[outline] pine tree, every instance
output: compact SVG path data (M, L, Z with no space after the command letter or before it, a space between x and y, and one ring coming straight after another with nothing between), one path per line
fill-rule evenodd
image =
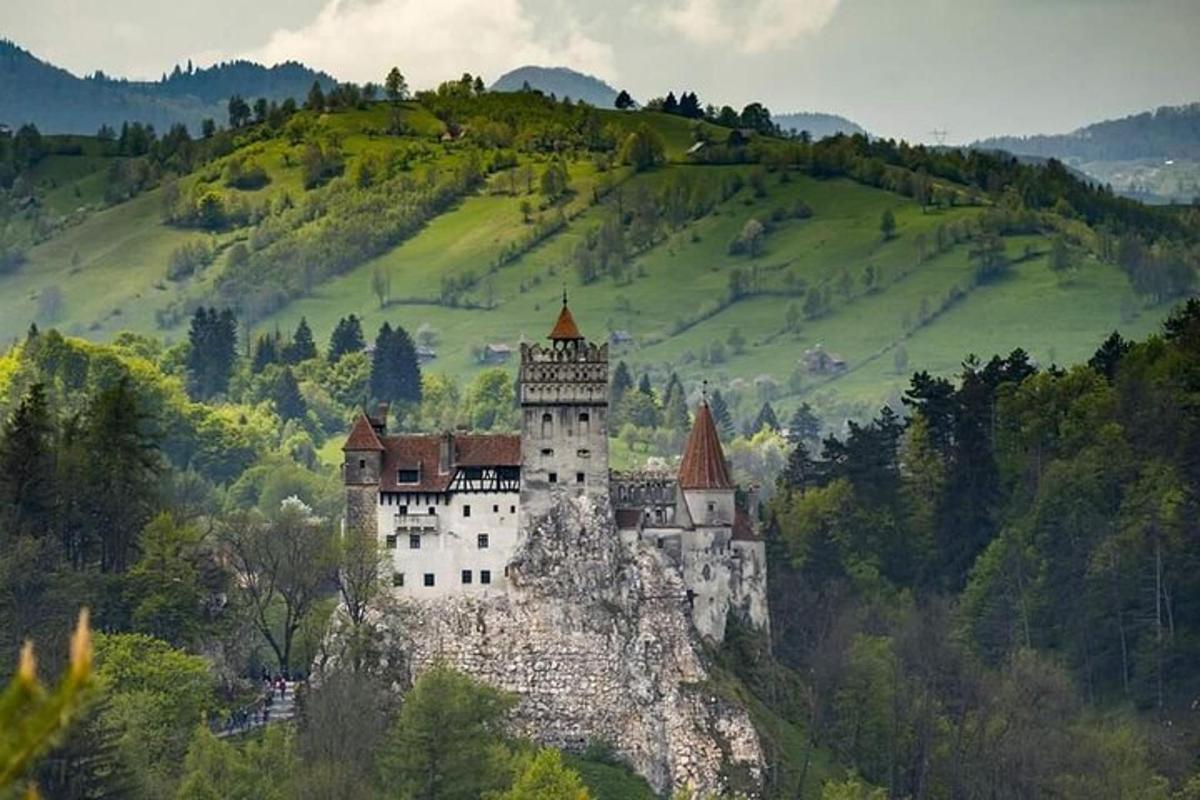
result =
M228 309L219 312L214 308L199 307L193 317L189 333L189 348L186 366L188 392L193 399L204 400L226 392L236 359L237 323L232 311Z
M394 329L385 321L376 338L371 371L370 387L373 398L377 400L406 402L414 405L419 404L421 396L420 371L413 342L401 326Z
M306 404L300 390L295 376L290 367L286 367L279 375L273 388L272 397L278 415L285 421L303 418L307 411Z
M39 383L33 385L0 430L0 533L13 537L24 535L40 537L49 533L53 528L56 473L53 437L54 428L43 385Z
M254 355L251 366L253 374L259 374L269 365L279 363L280 358L279 347L280 336L277 330L274 334L263 334L258 337L254 349Z
M314 81L308 93L305 103L305 109L319 112L324 110L326 100L319 82L314 80Z
M805 402L795 411L789 421L788 430L788 438L793 442L816 441L820 437L821 423L809 403Z
M308 325L306 318L302 317L294 333L292 341L285 349L283 355L284 363L294 365L317 357L317 351L312 332Z
M617 110L626 110L634 106L634 102L632 98L626 90L622 89L615 98L614 105Z
M773 431L778 432L780 426L776 415L772 407L769 402L764 402L754 422L754 433L761 431L764 426Z
M360 321L353 313L347 317L340 319L331 337L328 359L330 363L335 363L344 355L360 352L365 348L365 344Z
M80 444L88 460L81 500L90 521L89 529L98 541L101 571L123 572L131 560L138 534L152 516L161 464L155 434L151 431L149 415L145 412L128 376L122 376L114 385L99 392L88 405Z
M684 392L682 384L676 373L672 372L668 380L663 396L663 406L665 410L673 401L677 395L683 396ZM685 400L685 409L686 407L686 398Z
M651 382L648 373L643 373L638 384L638 390L643 394L650 397L654 396Z
M663 426L676 432L685 433L690 429L691 423L686 398L682 390L671 393L668 388L668 400L664 403L662 419Z
M620 361L615 368L610 385L611 391L611 404L615 407L620 403L626 393L633 385L633 381L628 368L624 361Z
M816 475L816 465L810 455L802 439L797 441L788 458L787 464L778 479L778 484L781 489L801 491L814 484L814 479Z
M725 400L719 390L715 390L709 399L708 403L715 422L720 433L727 439L732 438L735 432L735 428L731 412Z

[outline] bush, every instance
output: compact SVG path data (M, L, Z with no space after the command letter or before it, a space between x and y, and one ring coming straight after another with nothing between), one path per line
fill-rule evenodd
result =
M227 164L224 173L224 182L226 186L242 190L255 190L267 185L270 181L270 177L263 166L255 161L242 158L233 158Z
M214 250L210 244L203 240L194 240L185 243L172 252L167 269L167 278L172 281L183 280L212 263L215 255Z

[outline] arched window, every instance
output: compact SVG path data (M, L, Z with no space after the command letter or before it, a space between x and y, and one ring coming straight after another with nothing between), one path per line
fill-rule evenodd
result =
M578 417L579 427L579 433L582 435L588 435L590 427L590 416L588 412L581 412Z
M552 435L553 421L553 417L551 413L547 412L542 415L541 432L541 438L550 438Z

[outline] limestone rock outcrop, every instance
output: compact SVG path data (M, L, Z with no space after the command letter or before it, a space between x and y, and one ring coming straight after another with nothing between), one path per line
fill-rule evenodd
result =
M609 508L601 501L582 496L557 498L549 513L532 522L508 567L509 590L486 596L393 600L379 618L391 668L413 677L439 661L519 696L511 721L513 733L576 752L592 741L604 740L660 793L687 785L703 793L725 791L736 774L739 789L761 785L764 765L760 744L747 712L705 687L709 672L691 617L679 569L660 551L643 543L621 543Z

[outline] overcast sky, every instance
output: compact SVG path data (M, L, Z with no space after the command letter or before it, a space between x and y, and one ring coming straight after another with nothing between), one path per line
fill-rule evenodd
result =
M1164 105L1200 100L1200 0L662 0L206 0L192 4L149 0L40 0L33 2L0 1L0 34L79 75L100 69L111 75L152 78L191 57L198 65L239 56L270 63L295 58L348 81L381 80L387 68L396 63L417 88L469 71L491 80L506 70L527 63L569 66L595 74L643 99L672 90L695 89L704 101L739 106L758 99L775 112L814 110L844 114L877 134L929 141L932 129L947 129L949 141L960 142L995 134L1067 131L1089 122Z

